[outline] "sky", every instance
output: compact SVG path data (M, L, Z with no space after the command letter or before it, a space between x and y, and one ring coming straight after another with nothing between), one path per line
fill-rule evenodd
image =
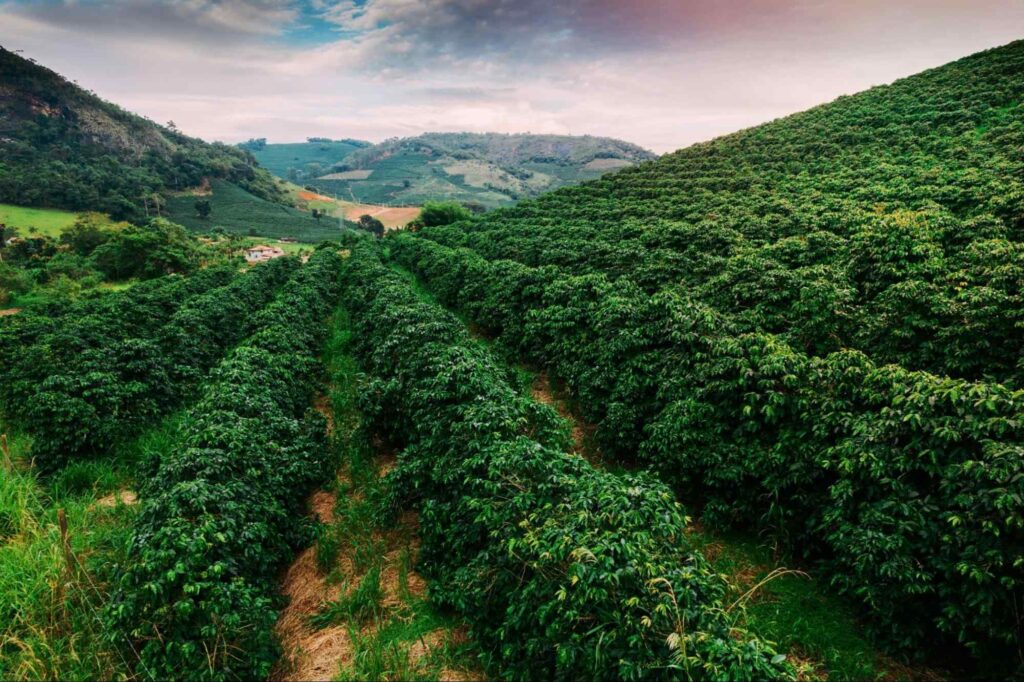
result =
M662 153L769 120L1024 37L1024 0L17 0L0 0L0 45L34 59L125 108L161 122L173 120L186 134L233 143L260 136L272 142L300 141L311 136L379 140L433 131L522 132L612 136Z

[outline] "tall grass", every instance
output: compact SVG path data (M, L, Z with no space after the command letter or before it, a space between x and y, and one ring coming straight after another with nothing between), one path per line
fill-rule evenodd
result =
M76 462L46 479L39 478L26 458L31 439L13 432L9 438L13 471L0 470L0 680L68 679L114 679L130 676L131 650L120 650L116 633L105 633L100 617L112 572L127 554L135 508L122 503L118 494L131 486L130 473L139 460L155 455L172 444L176 418L171 418L137 439L117 449L110 459ZM65 512L69 553L65 551L58 511Z

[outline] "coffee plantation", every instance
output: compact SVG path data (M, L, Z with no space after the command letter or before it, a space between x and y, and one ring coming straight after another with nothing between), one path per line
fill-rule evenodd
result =
M26 296L0 320L0 677L234 680L331 678L428 679L762 680L1011 678L1024 672L1024 44L1019 42L486 214L458 207L380 236L338 227L314 250L266 249L270 262L245 263L243 243L225 234L200 240L159 219L149 224L175 233L188 267L155 257L142 273L107 278L65 241L27 240L0 273L24 287L84 267L90 287ZM215 148L234 164L202 176L208 187L265 179L246 154ZM104 226L107 241L147 228ZM82 241L100 234L85 221L76 227ZM162 164L154 188L178 177ZM175 200L188 209L197 196L183 191Z

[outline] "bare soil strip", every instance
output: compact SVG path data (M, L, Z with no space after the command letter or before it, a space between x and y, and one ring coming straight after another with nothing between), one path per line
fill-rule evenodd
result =
M320 541L300 553L283 577L282 592L289 600L275 627L285 653L270 679L286 682L339 679L400 679L483 680L478 672L447 664L453 661L451 652L467 641L465 629L439 626L407 639L383 637L386 632L424 617L428 608L427 583L414 569L419 552L418 515L407 511L391 529L372 527L358 528L359 541L345 542L352 529L343 526L352 519L345 516L366 504L362 490L353 485L347 471L340 471L335 491L316 490L306 501L312 515L328 526L324 535L343 538L329 567L322 566ZM339 604L354 603L379 574L373 615L335 615ZM394 467L395 455L375 438L373 469L380 479ZM328 400L319 396L314 404L328 419L328 429L334 431Z

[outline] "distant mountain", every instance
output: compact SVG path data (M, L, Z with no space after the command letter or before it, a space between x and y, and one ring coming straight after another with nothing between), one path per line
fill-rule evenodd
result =
M298 144L267 144L252 153L274 173L347 200L372 203L419 204L431 199L452 199L489 208L509 205L522 198L536 196L548 190L597 178L610 171L632 166L639 162L654 159L656 155L634 144L603 137L484 133L429 133L415 137L388 140L379 144L354 149L353 141L314 141ZM290 155L295 164L281 168L279 160Z
M207 143L177 131L172 124L162 126L105 101L50 70L0 47L0 202L22 205L101 211L118 218L138 218L155 209L154 194L166 195L201 185L211 179L223 179L258 197L275 202L287 201L287 196L268 172L260 168L251 154L234 146Z

